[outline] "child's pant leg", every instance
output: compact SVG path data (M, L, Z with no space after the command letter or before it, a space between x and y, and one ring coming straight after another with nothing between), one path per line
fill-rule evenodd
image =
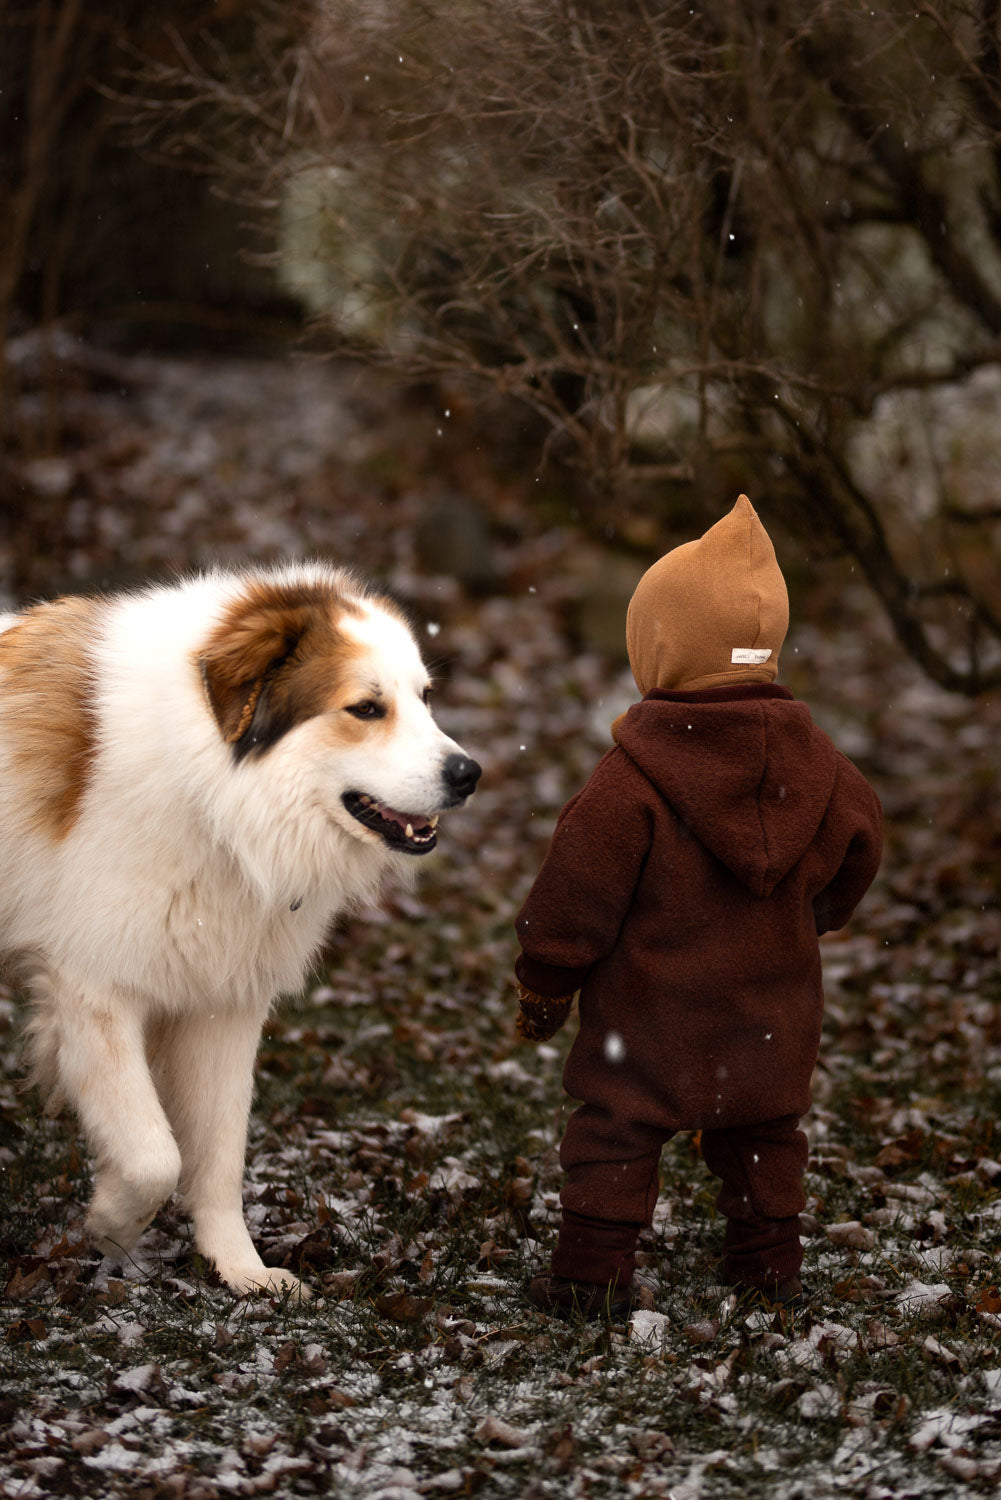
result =
M635 1268L635 1247L640 1230L651 1222L659 1186L658 1174L661 1146L673 1134L619 1119L595 1105L582 1105L571 1117L559 1153L566 1178L561 1193L563 1220L552 1264L555 1274L582 1281L628 1286Z
M798 1117L788 1116L773 1121L727 1130L703 1131L701 1145L706 1165L723 1182L716 1203L729 1220L724 1242L726 1277L734 1284L764 1288L796 1276L803 1260L798 1213L804 1208L803 1175L808 1157L807 1137L798 1128Z

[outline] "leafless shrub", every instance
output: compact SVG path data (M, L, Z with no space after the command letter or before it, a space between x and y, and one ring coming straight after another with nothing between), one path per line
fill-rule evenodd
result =
M893 0L877 7L851 0L677 3L673 0L386 0L362 7L345 0L314 0L293 18L287 6L261 15L253 57L199 56L178 48L175 65L143 78L144 124L184 148L214 153L230 183L271 198L279 213L287 274L342 343L413 373L471 375L525 401L547 420L557 447L580 464L599 508L700 487L717 504L739 483L769 500L803 537L847 551L882 600L902 641L937 682L971 694L1001 683L1001 590L995 534L1001 511L993 476L1000 455L993 412L1001 395L1001 43L998 0Z

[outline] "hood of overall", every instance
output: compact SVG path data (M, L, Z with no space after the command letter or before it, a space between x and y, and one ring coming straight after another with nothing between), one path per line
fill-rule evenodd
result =
M800 859L814 839L833 793L837 772L837 753L827 735L815 725L807 708L782 687L762 684L692 693L655 691L630 709L616 727L617 741L695 837L755 895L766 897Z

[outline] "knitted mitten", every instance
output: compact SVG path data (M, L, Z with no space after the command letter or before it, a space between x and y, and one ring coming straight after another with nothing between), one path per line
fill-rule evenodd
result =
M516 1030L524 1040L539 1041L551 1038L565 1022L571 1007L573 995L556 998L541 996L518 983L520 1011L516 1021Z

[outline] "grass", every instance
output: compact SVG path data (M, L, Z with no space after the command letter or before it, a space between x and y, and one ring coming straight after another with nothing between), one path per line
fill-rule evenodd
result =
M807 1311L782 1319L716 1284L722 1233L712 1181L688 1136L664 1150L662 1200L640 1257L654 1306L622 1327L548 1321L526 1303L526 1281L547 1259L557 1226L562 1063L571 1035L534 1049L514 1040L511 917L541 856L555 812L607 745L607 721L624 694L616 666L571 648L561 626L564 602L546 550L522 566L536 581L465 614L433 598L437 650L461 663L441 686L443 726L488 762L481 791L446 827L445 854L413 895L344 925L307 994L282 1008L262 1044L244 1199L264 1259L301 1270L318 1294L312 1303L231 1297L194 1254L186 1220L168 1204L125 1267L102 1262L76 1241L90 1176L70 1122L40 1120L17 1086L16 1005L0 995L0 1252L5 1299L0 1337L0 1496L96 1495L165 1500L263 1494L399 1500L450 1495L542 1500L611 1495L638 1500L818 1500L847 1495L879 1500L994 1493L1001 1478L1001 1126L1001 980L998 963L1001 850L984 805L997 806L998 704L959 705L874 646L867 615L832 640L808 631L795 688L813 703L820 685L836 683L839 718L886 804L889 842L884 875L850 936L826 944L828 1010L812 1115L805 1275L814 1295Z
M823 1077L815 1118L806 1273L815 1298L807 1312L780 1319L716 1286L720 1234L712 1181L687 1137L665 1149L663 1200L640 1259L657 1311L627 1327L549 1322L526 1304L525 1281L544 1262L555 1224L560 1063L569 1038L535 1051L510 1042L510 996L500 979L478 985L476 1006L450 975L424 993L393 972L418 939L413 916L395 913L373 933L356 922L342 940L350 956L272 1027L263 1051L248 1188L249 1213L267 1259L300 1268L321 1295L314 1303L231 1298L198 1263L181 1218L164 1209L132 1265L118 1270L61 1243L87 1190L86 1166L66 1125L21 1119L3 1178L8 1295L2 1351L7 1434L0 1452L0 1494L152 1495L278 1494L555 1496L597 1494L700 1496L943 1495L992 1492L1001 1474L1001 1387L996 1350L1001 1314L995 1259L1001 1234L993 1162L998 1085L984 1076L977 1100L954 1093L971 1065L949 1008L923 1018L926 1046L947 1040L956 1054L929 1102L920 1053L901 1054L875 1109L866 1103L874 1052L910 1020L909 989L891 985L875 1012L871 991L833 980L826 1054L837 1058ZM833 1243L826 1230L840 1221L862 1221L859 1248ZM376 968L378 1002L359 998L358 978L370 963ZM431 886L425 918L448 896Z

